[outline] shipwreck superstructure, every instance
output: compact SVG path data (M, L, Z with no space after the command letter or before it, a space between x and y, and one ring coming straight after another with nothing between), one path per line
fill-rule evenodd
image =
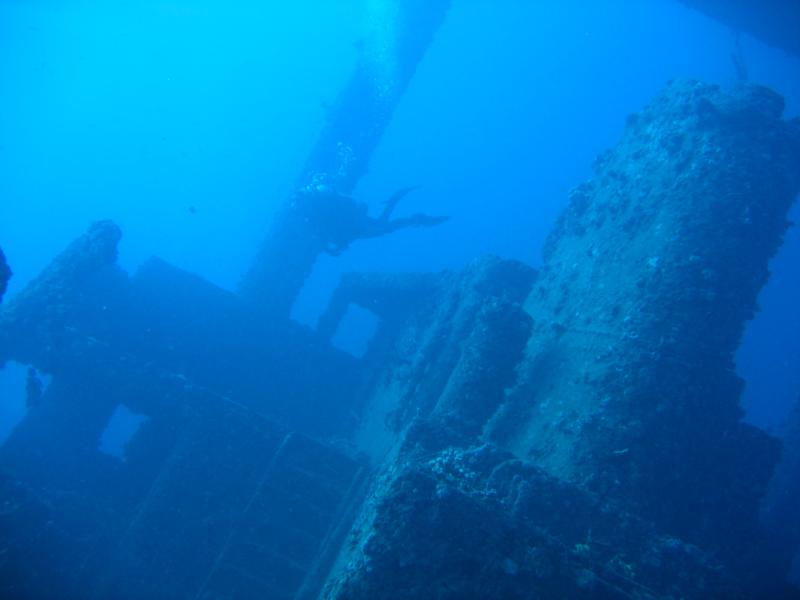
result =
M9 598L732 598L793 596L785 577L798 542L796 534L775 539L773 514L796 514L783 494L767 491L782 452L780 441L742 422L733 355L787 226L787 213L800 190L800 120L784 120L782 98L758 85L727 90L699 82L673 81L639 114L631 115L618 145L597 159L594 178L575 189L547 244L541 269L494 257L478 258L465 269L434 274L353 273L344 277L316 331L289 320L290 306L322 248L317 233L293 218L291 197L237 294L153 258L130 276L115 263L121 230L108 220L94 224L0 310L0 364L15 360L53 378L0 451L0 594ZM333 118L297 187L324 184L349 194L448 2L411 3L398 31L397 87L377 89L369 61L363 61L341 101L345 113L355 104L369 106L367 126ZM376 314L380 324L366 354L358 359L333 347L329 340L352 303ZM120 406L144 420L120 460L97 450L100 436ZM779 490L790 489L797 452L785 454Z

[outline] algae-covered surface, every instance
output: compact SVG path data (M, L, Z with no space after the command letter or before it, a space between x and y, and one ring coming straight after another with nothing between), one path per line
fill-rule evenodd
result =
M285 4L149 1L122 7L86 2L0 4L0 125L0 431L10 432L0 442L0 597L12 599L531 599L729 599L798 597L800 554L800 428L798 364L796 201L800 187L800 72L785 33L794 11L760 3L662 2L499 3L440 0L303 1Z

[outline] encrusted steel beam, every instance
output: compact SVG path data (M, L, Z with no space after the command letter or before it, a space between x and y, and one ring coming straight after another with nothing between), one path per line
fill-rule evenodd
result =
M341 237L347 242L366 237L362 229L368 207L347 197L367 170L370 158L436 31L444 20L451 0L397 0L381 4L385 12L375 16L374 33L363 42L355 70L331 111L328 120L297 181L296 190L278 211L271 228L241 286L242 295L259 306L264 314L282 318L288 317L295 299L320 253L329 250L330 243ZM418 215L420 225L435 224Z
M698 82L674 81L643 111L631 116L620 143L595 161L595 178L577 188L546 245L544 265L526 306L536 325L521 370L521 380L491 427L493 438L521 456L532 457L549 472L623 500L667 530L698 544L721 544L729 548L755 537L755 514L778 453L777 441L742 423L739 398L743 383L735 372L734 358L745 323L757 311L757 295L769 276L768 264L789 225L787 214L800 189L800 120L783 120L783 98L763 87L741 85L730 91Z
M74 329L61 327L61 323L74 323L79 317L75 299L79 297L89 300L86 287L101 273L115 272L119 277L125 277L116 265L117 245L122 235L119 227L111 221L100 221L93 224L86 233L78 237L33 280L7 303L0 312L0 366L12 358L19 362L36 365L40 369L50 372L53 357L67 351Z

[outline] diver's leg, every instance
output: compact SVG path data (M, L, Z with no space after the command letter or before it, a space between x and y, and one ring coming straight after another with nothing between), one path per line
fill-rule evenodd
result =
M399 201L409 193L419 188L419 186L408 187L402 188L395 192L384 204L384 208L378 218L379 221L387 222Z
M398 230L411 227L429 227L438 225L447 221L451 217L443 216L434 216L423 214L416 214L409 217L400 218L384 222L381 235L384 235Z

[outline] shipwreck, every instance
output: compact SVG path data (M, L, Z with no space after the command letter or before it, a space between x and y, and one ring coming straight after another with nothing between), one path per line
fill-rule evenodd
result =
M447 0L402 2L391 73L365 51L315 149L236 294L154 258L130 276L116 264L116 248L123 232L111 221L96 222L20 292L4 299L0 313L0 365L13 360L53 379L29 399L29 412L0 450L0 595L6 598L330 598L607 598L612 599L794 597L786 575L800 544L797 507L786 490L797 489L798 437L783 456L779 440L742 422L733 356L788 225L787 214L800 189L800 120L784 120L782 98L765 88L746 84L729 90L700 82L674 81L628 121L617 145L596 159L594 178L576 188L549 239L541 269L494 257L479 258L462 270L431 274L351 273L344 277L316 331L291 321L290 308L318 256L331 248L325 218L308 218L296 194L333 189L333 215L351 193L431 37L447 13ZM352 303L378 316L379 327L363 358L333 348L329 340ZM143 419L121 461L98 451L98 439L120 406ZM0 295L11 273L0 253Z

